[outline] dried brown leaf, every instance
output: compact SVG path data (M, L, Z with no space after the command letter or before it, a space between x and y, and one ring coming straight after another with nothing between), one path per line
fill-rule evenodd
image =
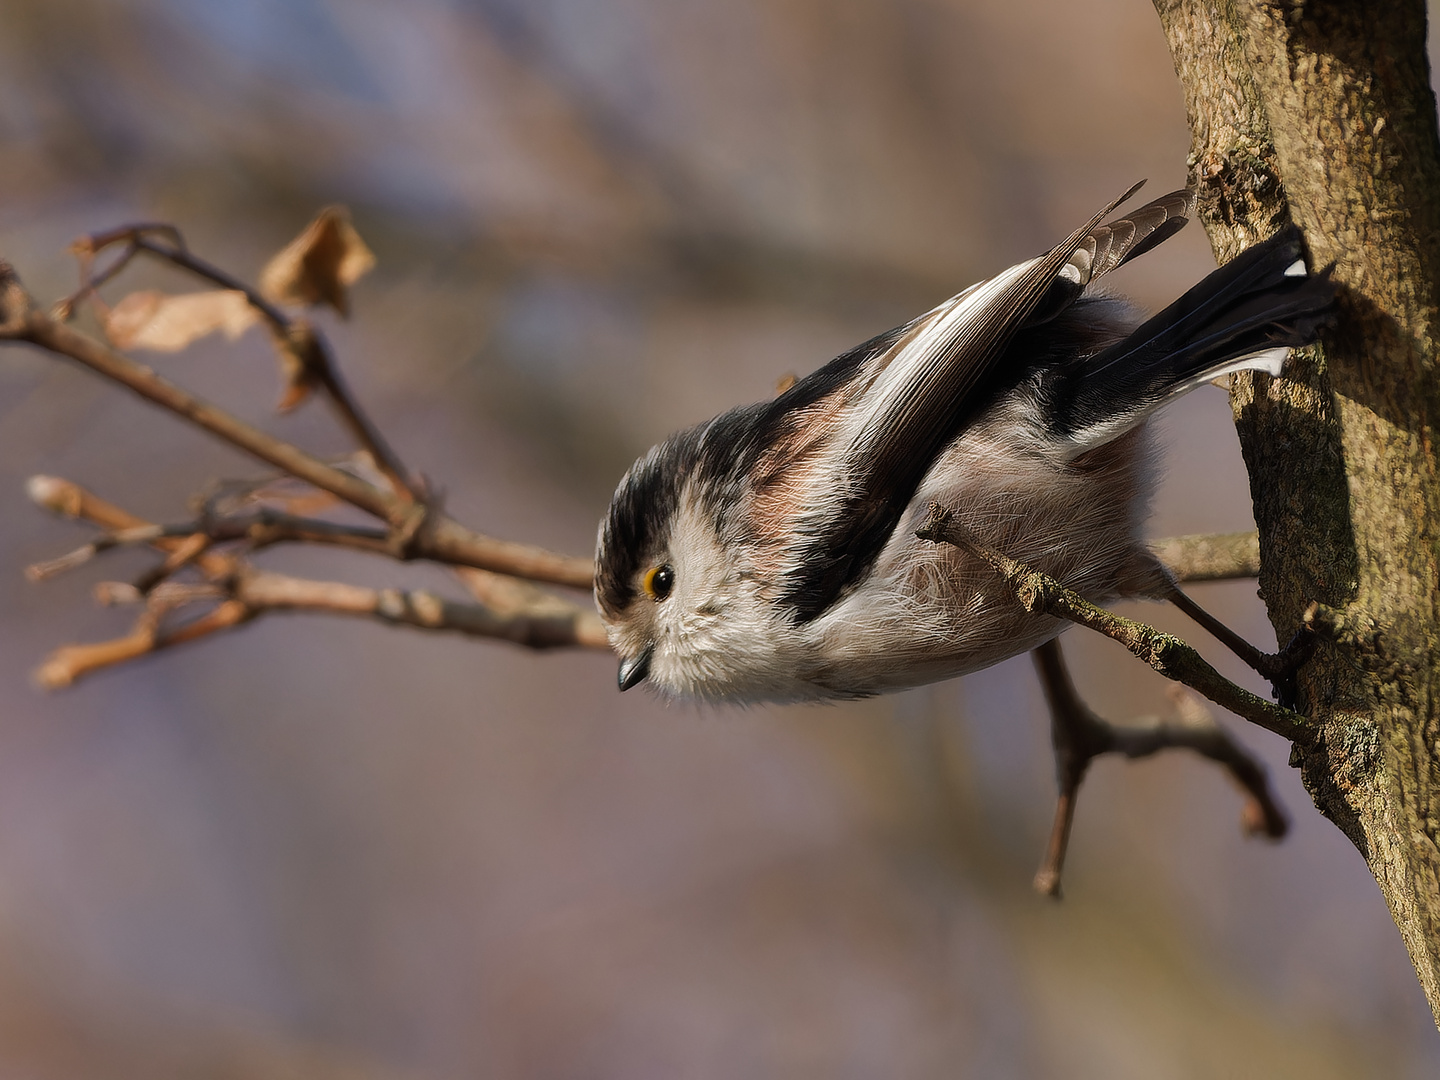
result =
M140 348L161 351L179 351L200 338L215 332L223 332L229 340L235 340L257 321L259 315L247 300L244 293L236 290L220 290L174 295L152 290L130 293L108 311L104 319L106 333L112 343L120 349Z
M260 275L260 290L265 297L279 304L310 306L327 303L344 315L348 314L348 288L375 265L375 257L351 224L348 208L332 205L322 210L300 235L271 259Z
M322 380L324 358L313 329L304 319L297 319L289 327L286 333L271 333L276 350L282 382L282 395L276 409L282 414L290 412L306 401Z

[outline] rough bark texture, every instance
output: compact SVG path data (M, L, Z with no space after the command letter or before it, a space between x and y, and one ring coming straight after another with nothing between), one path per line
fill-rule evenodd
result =
M1364 0L1155 0L1184 87L1193 136L1192 179L1201 190L1203 219L1222 262L1289 219L1302 228L1317 266L1333 262L1342 288L1340 319L1319 350L1306 350L1282 379L1238 379L1231 398L1251 480L1262 554L1261 591L1280 639L1288 640L1311 601L1337 608L1338 631L1299 676L1300 708L1314 723L1296 742L1293 756L1317 805L1358 846L1379 884L1440 1023L1440 612L1440 479L1434 439L1440 412L1436 349L1440 264L1440 143L1426 57L1426 10L1418 0L1378 4Z

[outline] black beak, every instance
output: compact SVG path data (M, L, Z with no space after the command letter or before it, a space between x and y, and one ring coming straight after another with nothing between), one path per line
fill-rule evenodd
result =
M646 678L648 674L653 651L653 645L648 645L635 657L622 659L619 666L618 675L618 687L622 692L630 689Z

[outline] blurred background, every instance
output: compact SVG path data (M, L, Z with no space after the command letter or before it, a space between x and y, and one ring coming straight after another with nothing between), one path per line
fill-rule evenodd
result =
M149 562L130 552L40 586L20 570L82 543L85 530L45 517L22 496L28 475L58 473L157 521L183 518L186 498L213 478L256 476L260 468L59 361L9 347L0 364L0 1078L98 1077L1430 1077L1440 1072L1440 1042L1400 941L1359 855L1311 806L1279 740L1249 728L1295 822L1278 846L1240 836L1238 795L1216 769L1190 756L1097 764L1082 795L1062 904L1029 891L1053 809L1047 717L1027 659L908 694L844 707L700 709L617 692L608 655L548 655L333 620L279 618L45 695L29 675L53 646L121 634L130 616L91 604L95 581L133 577ZM347 202L380 264L355 292L353 319L327 325L352 381L408 462L443 483L456 516L486 532L583 554L626 464L665 433L748 399L1057 239L1139 177L1155 195L1184 183L1188 139L1181 96L1156 16L1143 0L391 0L0 0L0 250L43 301L74 287L65 245L79 234L138 219L177 222L198 253L248 278L326 202ZM1248 494L1223 392L1204 389L1165 414L1170 466L1154 534L1248 528ZM278 384L263 340L150 358L167 374L321 453L349 449L321 407L275 418ZM1164 684L1115 646L1073 631L1065 640L1079 683L1099 710L1118 719L1165 708ZM1192 227L1115 281L1148 307L1164 304L1213 266L1202 231ZM313 576L445 586L444 574L322 553L274 550L265 564ZM1255 642L1273 642L1251 582L1196 587L1197 598ZM1194 639L1237 680L1247 675L1176 615L1148 606L1135 611ZM158 271L137 271L130 284L193 287Z

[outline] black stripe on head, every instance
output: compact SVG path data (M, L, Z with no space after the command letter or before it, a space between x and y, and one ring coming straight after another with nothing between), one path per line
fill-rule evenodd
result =
M611 617L621 614L636 597L635 581L641 570L655 564L665 550L684 486L695 467L702 427L679 433L659 444L630 468L615 492L601 530L596 559L595 596L602 611Z

